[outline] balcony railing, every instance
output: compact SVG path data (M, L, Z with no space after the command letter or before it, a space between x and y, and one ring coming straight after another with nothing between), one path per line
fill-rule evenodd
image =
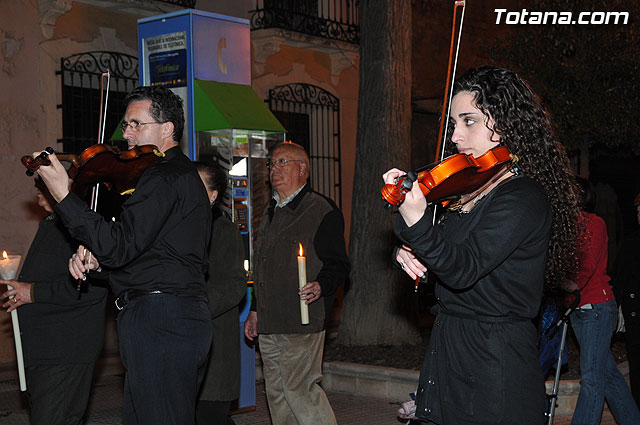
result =
M196 0L157 0L157 1L183 7L186 8L195 8Z
M359 0L256 0L256 7L251 12L251 30L271 28L278 28L324 38L338 40L351 43L358 44L360 35L359 30Z

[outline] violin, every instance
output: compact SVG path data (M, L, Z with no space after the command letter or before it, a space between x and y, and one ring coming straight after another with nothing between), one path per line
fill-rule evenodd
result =
M449 121L449 116L456 68L466 4L464 0L455 0L454 7L448 68L438 134L436 153L436 158L440 157L440 161L434 166L427 166L400 177L395 184L386 184L381 190L382 196L386 203L387 207L400 205L404 201L406 193L411 190L413 183L417 181L421 190L428 202L442 201L442 205L447 205L452 198L471 193L481 188L502 171L511 166L517 161L517 157L509 152L508 148L504 146L495 147L477 158L469 154L455 154L443 160L444 149ZM458 9L461 9L459 33L454 58L454 46L456 42L456 22ZM434 223L436 215L434 210Z
M98 129L98 143L84 150L80 155L64 154L56 155L62 160L66 160L72 162L70 174L73 179L71 190L83 199L87 200L92 211L98 212L98 194L101 186L106 188L107 200L104 196L100 197L102 207L100 212L108 220L120 215L122 205L126 199L125 195L131 194L135 190L135 186L144 172L148 168L164 155L153 145L138 146L133 149L124 152L104 144L104 140L110 80L111 75L109 70L101 73L99 122ZM42 165L50 165L50 160L46 157L53 153L53 149L49 147L35 158L26 154L21 160L27 169L27 175L31 176ZM82 283L86 278L86 273L77 283L78 300L82 291ZM91 263L91 252L85 264Z
M472 192L488 182L501 171L514 162L515 158L505 146L497 146L477 158L470 154L455 154L427 169L411 171L397 180L396 184L387 184L381 189L382 196L388 206L401 204L404 200L406 193L410 191L415 181L417 181L422 192L428 202L447 201L458 196Z
M101 205L106 208L100 212L108 219L119 215L120 206L124 203L124 195L131 194L143 172L164 155L153 145L147 145L137 146L127 151L121 151L116 148L104 144L105 125L110 81L110 71L101 73L99 122L98 133L98 143L86 149L78 155L61 153L55 155L62 161L68 161L72 164L68 172L73 180L71 190L89 203L91 209L97 212L99 184L106 188L110 199L106 201L101 199ZM35 158L29 155L22 156L21 161L27 169L26 174L31 177L39 167L50 165L48 155L54 153L53 148L49 147Z
M115 147L103 144L96 144L86 149L78 155L61 153L55 155L62 161L72 162L68 172L73 180L71 190L83 199L87 200L90 188L100 183L108 190L120 196L131 194L144 171L164 156L154 145L142 145L126 151L122 151ZM32 176L39 167L50 165L49 154L53 153L53 149L49 147L34 159L31 155L26 155L21 158L22 163L27 169L25 174Z
M406 193L412 189L414 182L417 182L428 202L442 201L442 205L448 205L451 198L474 193L481 193L487 186L493 184L492 180L499 179L517 161L517 157L511 154L505 146L499 146L490 150L476 159L473 155L459 154L443 159L447 136L455 73L457 65L466 5L465 0L455 0L454 5L448 65L435 157L441 159L437 165L422 170L412 171L398 178L395 184L387 184L381 189L382 197L386 202L386 206L398 205L404 201ZM456 37L457 10L461 10L458 36ZM438 203L433 205L433 225L437 217L436 210ZM415 280L415 292L418 292L420 277ZM463 204L457 202L456 208L461 208Z

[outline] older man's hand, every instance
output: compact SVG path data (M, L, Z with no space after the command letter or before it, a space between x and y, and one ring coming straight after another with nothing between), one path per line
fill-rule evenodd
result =
M299 294L301 299L304 300L307 305L319 299L322 295L322 289L318 281L314 281L308 283L300 289Z
M54 199L59 202L67 196L69 192L69 177L66 170L57 158L55 154L50 154L47 158L51 161L51 165L47 166L40 166L37 172L40 177L42 178ZM34 158L41 154L41 152L34 152L33 155Z
M254 338L258 336L258 332L257 328L258 322L257 313L251 310L245 322L244 330L244 334L247 339L254 342Z

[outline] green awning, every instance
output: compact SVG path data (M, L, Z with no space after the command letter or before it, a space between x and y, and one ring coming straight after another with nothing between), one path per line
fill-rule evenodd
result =
M270 132L286 132L286 130L280 123L250 86L194 79L195 132L225 129L260 130ZM112 136L112 140L124 140L122 133L118 124Z
M195 132L225 129L259 130L277 132L285 132L285 129L250 86L194 79Z

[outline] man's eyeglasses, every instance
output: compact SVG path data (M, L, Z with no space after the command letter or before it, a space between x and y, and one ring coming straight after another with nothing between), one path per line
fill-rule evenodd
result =
M128 121L123 121L120 125L123 134L129 126L133 132L137 132L140 128L141 126L151 124L164 124L160 122L146 122L140 123L136 121L126 122Z
M268 160L266 164L267 168L277 167L280 168L285 167L288 163L293 162L302 162L302 160L286 159L278 159L274 160Z

